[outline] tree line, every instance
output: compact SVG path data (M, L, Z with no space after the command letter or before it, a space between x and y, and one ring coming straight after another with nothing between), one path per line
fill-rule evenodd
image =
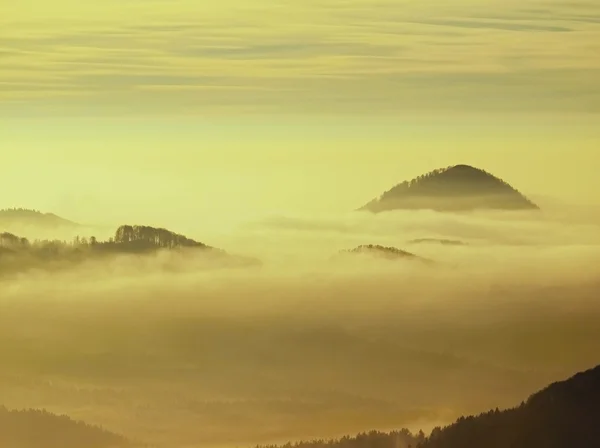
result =
M476 415L458 418L454 423L443 428L435 427L427 438L421 431L416 436L405 430L386 433L376 432L364 433L357 436L328 441L302 442L284 445L277 448L509 448L563 448L567 447L586 448L600 448L600 365L563 381L552 384L531 396L517 407L501 411L496 409Z
M200 248L209 248L209 246L163 228L157 228L148 226L130 225L122 225L115 231L114 236L104 241L100 241L94 236L86 237L76 236L72 241L58 240L43 240L37 239L32 241L8 232L0 233L0 247L6 251L18 251L35 250L53 252L58 252L66 250L81 249L114 250L128 252L161 249L161 248L172 249L181 247Z
M65 415L59 416L43 410L32 409L22 410L8 410L5 406L0 406L0 447L29 448L123 448L130 445L124 437L110 432L100 427L87 424L81 421L76 421Z

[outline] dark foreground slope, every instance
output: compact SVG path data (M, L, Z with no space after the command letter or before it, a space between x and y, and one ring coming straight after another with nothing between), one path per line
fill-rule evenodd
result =
M131 446L125 438L107 431L99 427L93 426L80 421L75 421L66 416L60 416L39 410L8 410L0 405L0 447L5 448L122 448Z
M516 408L501 411L495 410L475 416L461 417L455 423L444 428L435 428L429 437L425 437L422 433L412 434L406 429L389 433L373 432L361 434L355 437L346 437L336 440L318 440L284 445L282 448L476 448L600 448L600 365L592 369L578 374L565 381L555 383L535 394Z
M600 447L600 365L595 368L578 374L566 381L555 383L535 394L519 407L503 411L496 410L474 417L462 418L452 425L441 430L435 430L427 441L422 444L422 448L563 448L567 447L580 448L593 448Z
M330 440L324 440L320 439L293 443L288 443L284 445L274 445L258 446L255 448L416 448L425 438L424 433L413 434L406 428L401 430L388 433L377 431L372 431L359 434L355 436L346 436L338 439Z
M376 213L395 210L428 209L443 211L467 211L481 209L512 210L526 210L539 209L535 204L504 181L483 170L466 165L457 165L442 169L438 169L409 181L400 183L359 209Z

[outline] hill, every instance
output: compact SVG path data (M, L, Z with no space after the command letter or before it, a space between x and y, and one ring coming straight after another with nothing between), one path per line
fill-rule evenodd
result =
M210 260L215 260L230 266L259 265L259 260L229 254L223 250L212 247L163 228L156 228L148 226L139 226L123 225L116 229L114 236L105 241L99 241L93 236L87 238L78 236L71 242L56 240L37 240L32 242L25 238L6 232L0 234L0 273L17 272L33 268L41 268L52 269L68 267L86 260L114 255L140 255L154 253L160 251L170 251L182 256L201 253L210 256Z
M359 209L376 213L395 210L426 209L441 211L467 211L481 209L512 210L534 210L540 208L507 183L483 170L466 165L456 165L447 168L435 170L411 180L400 183Z
M0 447L14 448L123 448L131 446L125 438L107 431L99 427L90 425L80 421L75 421L67 416L60 416L41 410L9 410L0 405Z
M372 431L359 434L355 436L346 436L338 439L328 440L319 439L315 440L292 443L288 443L284 445L260 445L255 448L408 448L417 447L419 443L425 440L425 435L421 432L415 435L405 428L404 430L388 432Z
M536 393L518 407L502 411L496 409L479 415L459 418L455 423L443 428L435 428L428 438L421 433L415 436L406 430L384 433L374 431L356 436L327 441L321 440L284 445L280 448L406 448L410 447L421 448L561 448L569 447L584 448L600 447L600 365L592 369L579 373L567 380L555 383Z
M436 429L421 448L477 448L481 447L492 448L508 447L517 448L562 448L566 447L589 448L600 446L600 365L585 372L580 373L565 381L555 383L535 394L517 408L501 411L496 410L473 417L462 418L452 425L443 429Z
M63 228L67 227L70 228L79 227L79 224L63 218L51 213L43 213L36 210L21 208L12 208L8 209L0 209L0 229L11 229L17 227L28 226L49 229Z
M430 263L433 261L417 255L394 247L385 247L387 246L368 244L370 245L361 245L349 250L343 250L339 252L338 256L345 256L366 255L375 258L390 260L412 260Z

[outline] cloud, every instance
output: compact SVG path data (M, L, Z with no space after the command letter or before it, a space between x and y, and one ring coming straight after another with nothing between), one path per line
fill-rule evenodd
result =
M270 236L275 232L295 232L308 235L328 235L333 244L336 234L343 242L348 235L358 244L390 244L401 248L411 239L431 237L462 240L484 246L507 245L517 245L562 247L573 245L600 244L600 238L596 235L600 222L600 215L597 211L590 215L588 207L568 208L562 206L543 213L533 212L485 212L461 215L447 214L430 211L392 212L374 216L368 213L358 213L345 216L343 220L335 216L326 216L309 218L298 216L280 216L274 215L244 224L240 230L261 231ZM560 213L567 210L569 214Z
M200 259L161 256L85 264L76 269L48 274L32 272L0 282L0 392L7 407L41 407L105 426L136 439L166 446L241 444L331 436L376 428L425 425L452 420L459 414L515 404L543 385L596 363L600 342L598 290L600 251L599 215L584 216L571 208L546 214L490 213L448 215L431 212L308 216L269 216L240 224L225 235L203 235L202 240L227 249L257 255L266 262L260 270L204 269ZM364 259L351 264L329 260L337 250L368 243L394 245L437 260L438 266ZM406 245L414 237L443 237L467 241L469 246Z
M86 8L71 5L73 19L59 19L40 27L34 16L21 11L21 19L8 23L0 42L0 81L11 82L25 79L38 86L51 79L65 79L66 89L83 97L68 104L40 100L30 101L31 108L118 109L135 113L160 109L176 113L202 112L214 107L238 107L242 110L302 112L321 109L349 113L397 112L415 109L442 110L455 107L453 97L460 97L468 109L567 110L596 113L599 108L596 74L600 67L597 58L600 30L595 22L600 6L590 4L575 6L539 1L514 4L495 1L485 5L464 1L441 5L431 1L421 3L357 0L291 3L258 2L254 7L243 8L235 1L214 9L183 1L176 4L155 2L147 6L144 21L139 20L140 2L132 2L117 16L114 1L98 7L97 17L86 14ZM192 106L171 90L170 100L157 92L160 86L182 85L181 91L207 89L201 80L190 84L189 78L210 79L215 93L205 101L200 91ZM465 84L478 75L488 97L482 100L482 92L459 89L447 84L461 74ZM270 90L272 94L263 98L240 95L239 90ZM3 93L1 98L30 98L26 88ZM523 88L516 91L510 86L516 76L521 78ZM425 89L411 76L415 73L429 81ZM382 76L393 78L394 84L379 86ZM538 76L553 80L540 85ZM564 86L570 86L569 95L563 94ZM340 84L339 78L353 81ZM88 84L93 75L98 82Z
M417 23L427 25L434 25L446 27L473 28L514 31L531 31L554 32L566 32L573 31L573 29L564 27L539 25L534 24L512 23L505 21L490 21L460 20L438 20L436 21L426 21L414 22Z

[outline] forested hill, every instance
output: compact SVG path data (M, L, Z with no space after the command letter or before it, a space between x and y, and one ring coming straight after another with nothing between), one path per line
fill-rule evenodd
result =
M166 249L191 248L212 250L222 252L209 246L163 228L158 228L147 226L138 226L124 225L117 228L113 237L103 241L98 241L94 236L86 237L75 237L73 241L49 240L42 240L30 241L25 238L6 232L0 234L0 251L16 253L23 252L42 255L57 255L61 253L75 252L80 253L85 250L93 252L145 252Z
M516 408L504 411L495 410L475 417L462 418L452 425L444 429L436 429L428 440L420 448L502 448L506 447L517 448L595 448L600 447L600 365L595 368L578 374L568 380L556 383L533 395L524 403Z
M200 252L210 256L211 261L216 259L231 265L260 265L258 260L228 254L224 251L186 237L163 228L158 228L147 226L140 226L122 225L115 231L114 236L104 241L97 240L94 236L86 237L75 237L72 241L50 240L39 240L31 241L8 232L0 233L0 273L16 272L31 268L43 268L50 269L67 267L73 264L95 258L123 254L147 254L159 251L171 251L179 253L196 254Z
M292 443L288 443L284 445L260 445L255 448L415 448L426 439L423 431L413 435L407 428L401 430L388 433L377 431L372 431L359 434L355 436L347 436L337 439L325 440L321 439Z
M412 260L422 262L429 264L433 261L413 253L390 246L386 246L370 244L367 245L361 245L349 250L342 250L333 258L334 260L347 259L354 256L367 256L371 258L385 260Z
M516 408L501 411L497 409L479 415L459 418L455 423L443 428L435 428L429 437L425 437L422 433L415 435L406 430L388 433L372 432L335 440L320 440L283 445L278 448L477 448L600 448L600 365L592 369L578 374L565 381L555 383L535 394Z
M342 250L339 255L369 255L375 257L389 259L416 259L421 258L414 254L394 247L370 244L366 245L361 245L349 250Z
M41 410L9 410L0 405L0 447L7 448L123 448L132 446L125 438L95 426L90 425L80 421L75 421L66 416L60 416Z
M120 248L122 250L143 250L185 248L196 248L216 250L215 248L163 228L158 228L147 226L133 225L124 225L117 228L114 238L110 239L102 244L112 247Z
M506 182L483 170L466 165L457 165L435 170L411 180L400 183L359 209L376 213L393 210L428 209L443 211L464 211L480 209L515 210L531 210L539 207Z

